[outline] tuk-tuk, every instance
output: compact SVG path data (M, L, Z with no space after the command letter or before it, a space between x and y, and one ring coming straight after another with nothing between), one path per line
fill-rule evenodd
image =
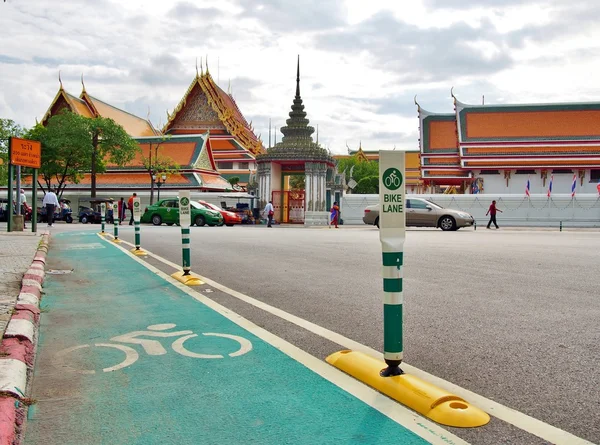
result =
M105 203L106 207L105 222L110 224L114 223L112 205L114 200L110 198L105 199L103 198L91 198L93 199L80 200L80 204L82 202L86 204L89 202L89 206L84 205L80 205L78 215L79 222L84 224L91 223L101 223L101 204Z
M72 210L70 205L71 201L67 199L61 198L59 201L59 206L55 208L54 212L53 221L64 221L69 224L73 222ZM41 206L38 210L37 221L39 223L48 221L45 206Z

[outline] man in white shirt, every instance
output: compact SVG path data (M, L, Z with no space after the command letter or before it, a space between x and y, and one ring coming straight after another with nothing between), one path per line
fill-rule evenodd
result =
M274 208L272 204L272 201L268 201L270 202L266 205L264 210L263 213L267 215L268 220L268 224L267 227L272 227L272 223L274 212Z
M57 197L54 191L51 188L46 194L43 199L42 205L46 207L46 211L48 224L48 228L52 226L54 213L54 209L60 205Z

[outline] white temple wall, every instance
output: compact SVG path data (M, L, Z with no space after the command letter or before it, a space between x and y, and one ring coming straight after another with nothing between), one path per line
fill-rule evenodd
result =
M530 181L530 194L546 194L548 189L552 170L548 170L547 176L545 183L541 177L541 169L536 169L534 174L517 174L512 169L508 187L504 175L504 171L500 169L500 174L483 174L479 171L474 171L474 178L480 177L484 179L484 194L525 194L525 189L528 178ZM571 189L573 173L555 173L553 181L553 193L571 193ZM573 170L577 176L577 184L576 193L584 193L597 194L597 182L590 182L590 169L585 170L585 177L582 184L579 178L578 169Z

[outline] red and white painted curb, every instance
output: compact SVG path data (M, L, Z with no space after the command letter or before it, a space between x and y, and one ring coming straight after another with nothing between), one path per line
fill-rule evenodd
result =
M13 314L0 344L0 416L0 445L14 445L19 443L22 425L25 418L25 404L29 387L29 380L32 375L40 314L39 304L41 299L42 289L45 273L44 271L49 242L49 233L45 233L35 254L33 262L24 275L20 293L17 299Z

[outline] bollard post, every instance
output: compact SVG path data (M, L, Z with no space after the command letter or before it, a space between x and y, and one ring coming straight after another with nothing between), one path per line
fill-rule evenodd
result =
M562 221L560 221L559 227L559 231L562 232L563 226Z
M135 248L130 251L134 254L138 256L142 256L147 255L147 252L140 248L141 243L140 239L141 239L140 227L141 209L140 198L136 196L133 200L133 212L135 231Z
M101 203L101 235L105 235L105 228L106 216L105 218L106 210L106 203L102 202L104 203Z
M403 282L402 277L403 255L403 249L405 238L405 153L398 151L381 151L379 163L379 183L381 212L380 213L380 240L382 247L382 259L383 263L382 274L383 279L384 327L384 359L388 367L380 372L381 377L388 377L404 374L400 367L403 357Z
M190 191L179 191L179 223L181 228L182 240L182 272L176 272L170 276L187 285L197 285L204 284L201 280L190 275L191 269L191 253L190 234L191 216L190 195Z
M118 243L122 242L118 239L118 235L119 215L120 217L118 210L118 202L113 202L112 206L113 212L114 232L114 237L113 242Z
M477 229L477 223L475 219L474 221L474 231L478 230Z

